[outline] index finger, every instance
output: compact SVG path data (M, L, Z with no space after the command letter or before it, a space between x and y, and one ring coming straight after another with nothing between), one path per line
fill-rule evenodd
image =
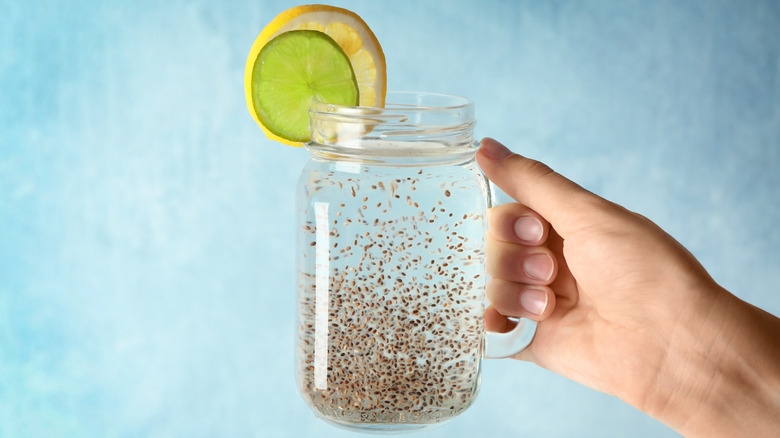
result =
M488 213L488 231L491 237L497 240L526 245L540 245L545 242L549 233L549 223L540 215L528 207L518 203L507 203L491 208Z
M519 202L532 208L548 220L559 234L564 237L571 231L580 226L590 207L603 200L547 167L543 163L515 154L493 139L485 138L476 157L482 170L488 178L507 194Z

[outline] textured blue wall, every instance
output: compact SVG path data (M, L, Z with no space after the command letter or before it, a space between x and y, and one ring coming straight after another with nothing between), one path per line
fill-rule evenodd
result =
M306 151L269 143L247 113L242 87L245 56L264 23L295 3L279 1L116 2L0 1L0 437L327 437L354 436L316 421L297 394L292 373L294 304L293 203L295 179L307 158ZM390 89L437 91L468 96L477 102L478 136L493 136L522 153L541 160L590 189L654 219L687 246L726 288L777 315L780 310L780 3L768 1L421 2L334 2L358 12L372 27L386 50ZM651 437L676 436L671 430L613 398L590 390L530 364L508 361L486 362L481 395L473 408L447 427L419 436Z

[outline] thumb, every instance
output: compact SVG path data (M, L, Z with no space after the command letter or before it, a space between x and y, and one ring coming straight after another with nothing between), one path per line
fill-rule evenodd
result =
M588 210L593 207L594 201L601 199L570 180L555 172L545 164L513 153L502 144L491 138L486 138L481 141L481 146L477 156L477 160L482 170L489 179L503 191L520 203L534 210L545 218L562 237L582 224L581 219L585 219Z

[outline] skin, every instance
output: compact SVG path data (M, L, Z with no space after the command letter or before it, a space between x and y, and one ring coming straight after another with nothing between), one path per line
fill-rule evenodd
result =
M487 262L490 279L486 293L490 304L484 316L487 330L505 332L513 326L508 317L522 316L540 321L533 344L514 358L529 361L602 392L614 395L688 437L771 437L780 431L780 319L743 301L716 284L699 262L682 246L650 220L591 193L538 162L513 153L493 139L484 139L476 159L489 179L518 202L497 206L490 211Z

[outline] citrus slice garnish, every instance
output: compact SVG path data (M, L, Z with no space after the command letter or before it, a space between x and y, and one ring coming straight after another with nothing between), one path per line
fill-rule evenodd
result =
M353 106L358 104L358 85L349 60L334 40L324 33L310 30L297 30L283 33L271 40L260 52L257 58L251 81L253 102L255 113L263 126L277 136L295 142L309 141L309 119L308 112L312 99L338 105Z
M311 99L318 99L327 103L373 107L383 107L386 93L386 68L384 54L374 34L358 15L345 9L323 5L307 5L291 8L281 13L265 27L255 41L250 51L245 70L245 92L249 112L270 139L294 146L301 146L308 138L308 110ZM346 71L343 65L344 56L348 61L355 82L345 81ZM350 89L357 85L357 102L349 102ZM293 32L291 36L280 37L292 31L310 31L306 32ZM333 50L333 41L342 54ZM329 81L338 78L336 82Z

